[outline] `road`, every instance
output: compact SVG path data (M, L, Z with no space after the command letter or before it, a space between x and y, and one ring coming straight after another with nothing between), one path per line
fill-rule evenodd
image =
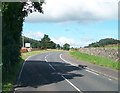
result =
M16 85L15 92L13 93L17 93L21 91L77 91L77 93L85 93L85 91L118 91L118 81L116 80L105 77L98 74L82 67L81 65L81 67L67 60L64 59L66 59L64 55L67 52L48 52L50 53L46 53L35 55L27 59L24 63L20 72ZM116 92L111 92L114 93Z

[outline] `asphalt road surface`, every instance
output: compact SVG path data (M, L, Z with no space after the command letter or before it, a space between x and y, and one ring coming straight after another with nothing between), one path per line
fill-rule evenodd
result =
M46 53L35 55L27 59L24 63L19 75L16 83L15 92L13 93L17 93L21 91L76 91L79 93L84 93L85 91L118 91L118 82L117 80L113 80L106 77L104 77L96 73L90 71L81 66L81 67L78 66L73 63L75 62L71 62L65 59L64 54L67 52L48 52L50 53ZM114 93L116 92L112 92Z

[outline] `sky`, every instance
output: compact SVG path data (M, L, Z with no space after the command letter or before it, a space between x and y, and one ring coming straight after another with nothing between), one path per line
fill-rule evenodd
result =
M23 35L37 40L41 40L42 37L43 39L44 34L48 34L52 41L53 41L58 44L62 45L66 43L70 44L72 48L73 47L83 47L93 42L99 41L100 39L107 38L113 38L118 39L118 4L119 0L74 0L45 0L46 3L42 5L44 13L45 14L43 14L36 12L33 13L26 17L25 20L23 27Z

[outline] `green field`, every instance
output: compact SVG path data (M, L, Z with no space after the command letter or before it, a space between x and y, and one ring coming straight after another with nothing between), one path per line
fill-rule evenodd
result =
M12 67L12 72L5 74L6 79L5 77L2 87L3 87L3 92L6 93L12 89L13 87L13 85L16 79L16 77L18 73L19 72L22 65L25 59L29 57L30 56L37 54L44 53L45 52L49 52L49 50L40 50L38 51L33 51L25 53L22 53L21 56L21 61L19 62L18 63L13 69Z
M102 66L107 67L114 69L118 69L116 70L120 69L120 67L119 69L120 63L118 62L116 62L114 61L103 57L91 55L85 53L81 53L77 51L74 51L70 52L71 55L76 58L80 60L87 61L85 62L90 62L90 63Z

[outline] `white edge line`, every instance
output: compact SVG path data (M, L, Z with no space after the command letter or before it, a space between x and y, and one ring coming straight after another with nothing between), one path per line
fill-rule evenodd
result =
M100 72L94 70L87 67L86 68L86 69L92 72L97 75L98 74L99 75L100 74L107 77L106 78L108 77L109 80L116 79L114 80L119 80L117 78L110 76L106 74L104 74ZM76 66L76 65L69 62L62 58L62 54L60 54L60 58L64 61L71 64L71 65Z
M118 79L112 76L110 76L106 74L104 74L101 72L96 71L90 68L86 67L87 70L100 74L105 77L108 78L112 79L110 80L115 79L113 80L118 80Z
M100 75L96 73L89 70L86 70L86 71L96 75Z
M17 83L19 83L19 79L20 80L23 69L23 68L25 64L25 62L24 62L21 69L18 79Z
M19 83L19 79L20 80L23 69L26 62L30 57L33 57L31 56L27 57L29 58L26 58L22 66L18 79L18 83ZM34 56L36 55L32 55Z
M62 58L62 54L60 54L60 58L65 62L70 64L74 66L78 66L74 64L73 64L70 62L69 62Z
M32 55L25 59L24 63L23 64L20 72L18 78L17 82L19 83L19 81L21 77L22 72L25 64L28 59L34 56L38 55L40 54L34 54L36 55Z

